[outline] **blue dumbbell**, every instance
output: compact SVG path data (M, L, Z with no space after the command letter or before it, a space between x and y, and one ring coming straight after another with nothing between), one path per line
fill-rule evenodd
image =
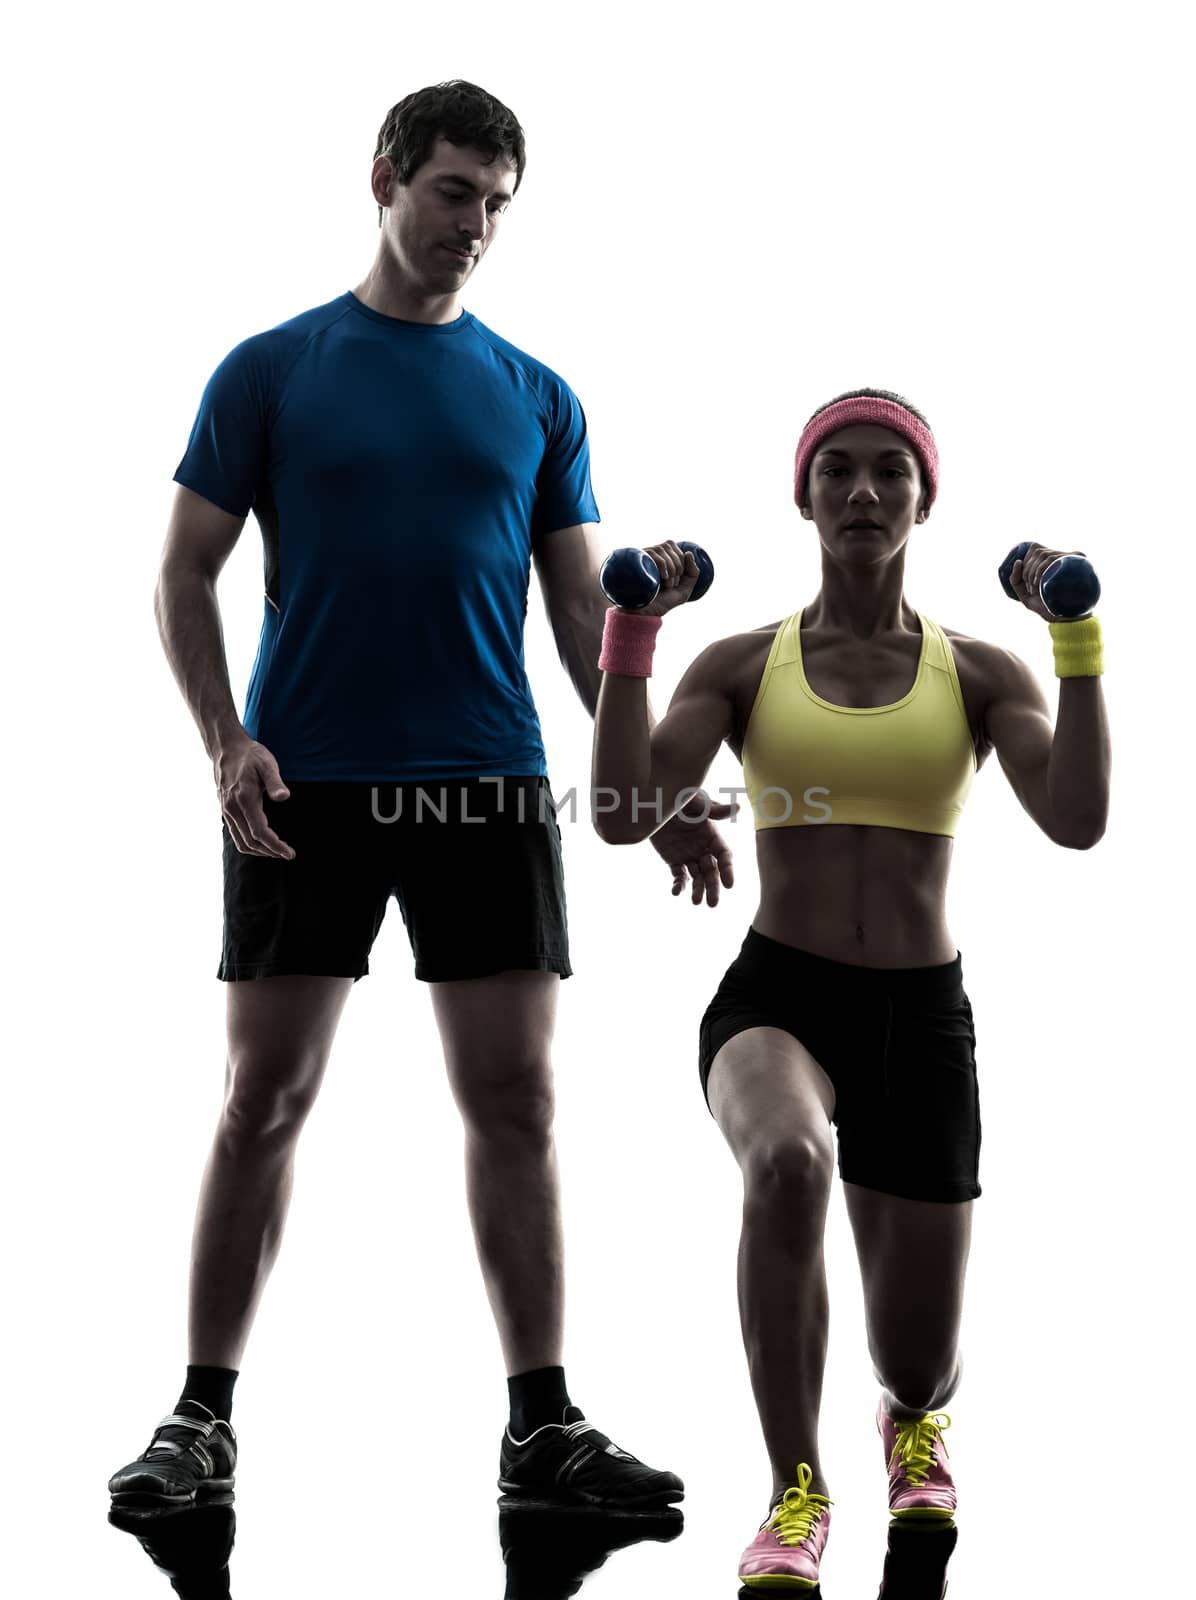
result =
M614 605L626 610L641 610L655 599L660 590L660 573L655 561L642 550L632 547L623 547L612 552L603 563L600 573L600 584L607 597ZM709 589L714 577L713 563L707 553L693 541L679 541L679 549L693 554L699 570L699 576L689 600L699 600Z
M1066 555L1053 561L1042 575L1039 585L1039 595L1047 609L1058 619L1073 620L1086 615L1093 609L1100 597L1100 584L1092 564L1081 555ZM1019 598L1010 581L1014 563L1023 559L1030 547L1030 540L1015 546L998 569L998 576L1007 595L1015 600Z

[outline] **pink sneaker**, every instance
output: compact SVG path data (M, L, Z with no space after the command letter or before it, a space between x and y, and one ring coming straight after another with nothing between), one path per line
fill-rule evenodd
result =
M818 1584L818 1566L829 1529L829 1498L807 1492L813 1473L807 1463L800 1463L797 1469L798 1484L786 1490L782 1499L743 1554L739 1568L739 1579L743 1585L763 1589L815 1589Z
M917 1421L900 1421L890 1418L878 1404L876 1423L885 1447L889 1471L889 1509L894 1518L951 1519L956 1511L957 1498L941 1433L952 1421L944 1414L927 1414Z

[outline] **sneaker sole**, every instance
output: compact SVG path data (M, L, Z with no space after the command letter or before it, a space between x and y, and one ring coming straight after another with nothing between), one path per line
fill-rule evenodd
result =
M954 1519L956 1513L954 1509L930 1507L912 1507L890 1511L890 1517L894 1520L919 1520L950 1521Z
M739 1577L742 1586L764 1590L768 1589L792 1591L796 1589L808 1592L818 1589L818 1580L810 1580L791 1574L760 1574Z
M189 1493L173 1494L148 1490L111 1491L111 1501L114 1508L153 1507L184 1507L211 1496L229 1494L234 1490L235 1478L206 1480Z

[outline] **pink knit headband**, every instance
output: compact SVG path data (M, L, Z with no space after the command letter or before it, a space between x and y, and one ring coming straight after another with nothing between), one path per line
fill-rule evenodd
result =
M827 437L842 428L857 423L875 423L897 432L914 447L922 463L929 489L927 505L933 504L937 494L939 471L939 459L934 439L928 427L904 407L890 400L869 397L839 400L817 414L807 425L800 436L795 458L794 497L799 506L804 495L807 475L812 458Z

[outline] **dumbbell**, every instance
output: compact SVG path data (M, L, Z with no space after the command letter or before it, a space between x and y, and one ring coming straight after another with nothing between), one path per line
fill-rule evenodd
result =
M1058 558L1047 567L1039 581L1039 595L1045 607L1058 619L1073 620L1088 614L1097 603L1101 592L1099 581L1091 563L1082 555L1066 555ZM1014 547L998 569L998 576L1007 595L1014 600L1020 599L1010 581L1014 563L1023 559L1030 547L1030 541L1025 541Z
M632 547L622 547L612 552L603 563L599 577L602 590L613 604L625 610L640 610L652 602L660 591L660 573L655 561L642 550ZM679 541L679 549L693 554L698 567L699 576L689 600L698 600L707 592L714 578L713 564L707 553L693 541Z

